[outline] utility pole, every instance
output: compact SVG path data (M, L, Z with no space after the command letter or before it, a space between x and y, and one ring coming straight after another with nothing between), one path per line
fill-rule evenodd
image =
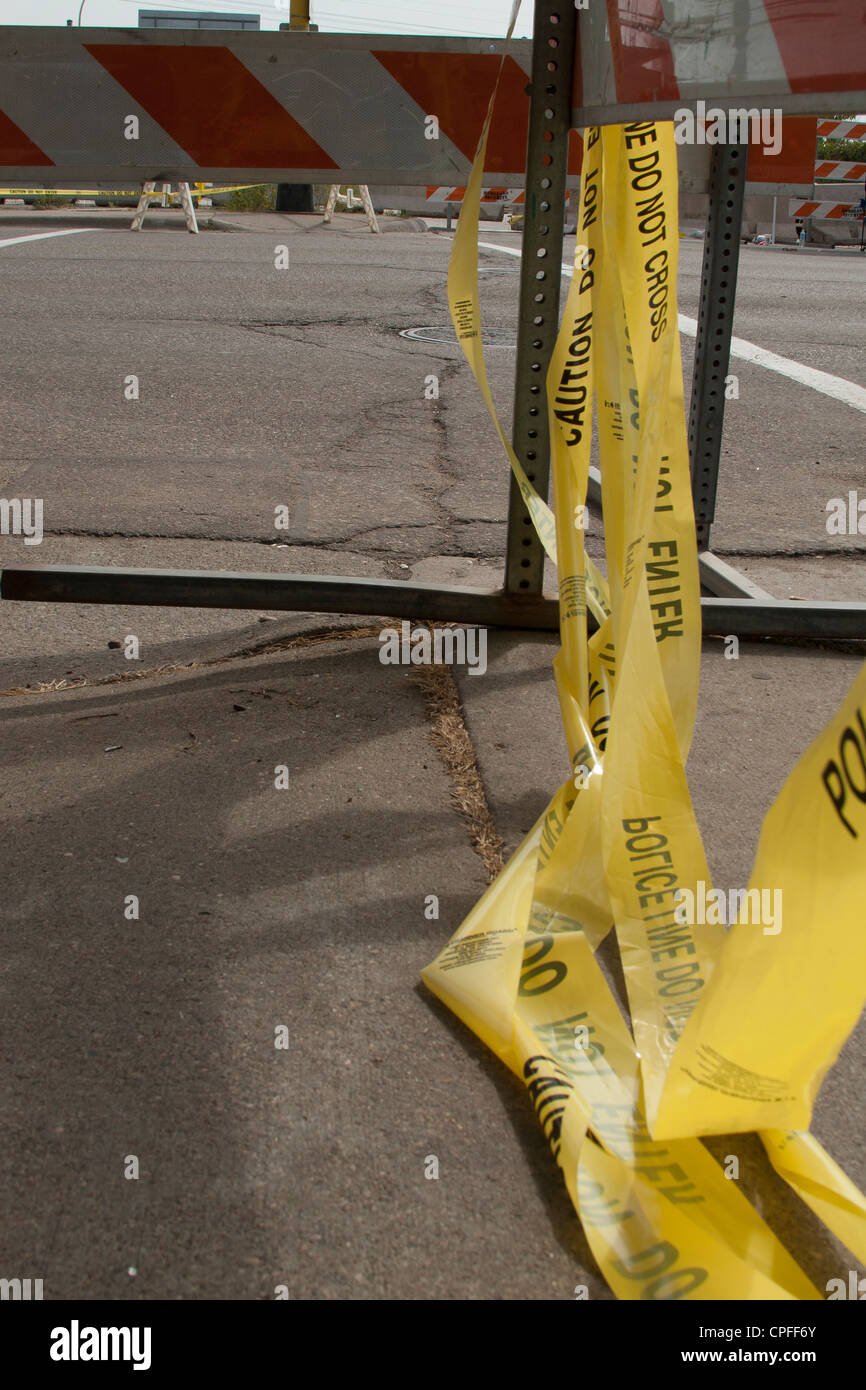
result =
M312 184L277 184L276 211L307 213L314 213L314 196ZM319 27L310 23L310 0L291 0L289 31L315 31Z

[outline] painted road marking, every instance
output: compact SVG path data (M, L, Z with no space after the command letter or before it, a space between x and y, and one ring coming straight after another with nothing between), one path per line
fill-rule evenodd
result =
M847 380L789 359L743 339L732 337L730 355L748 361L796 381L866 414L866 389ZM697 331L697 320L679 313L678 322L680 332L694 338ZM514 256L521 257L521 249L480 242L478 246ZM573 273L573 265L563 263L562 272L570 277Z
M11 238L0 239L0 246L7 246L31 241L82 233L98 229L89 228L77 228Z
M740 338L732 337L730 355L746 360L794 380L866 414L866 389L847 380L787 358ZM697 320L679 314L679 326L682 333L692 337L696 336Z

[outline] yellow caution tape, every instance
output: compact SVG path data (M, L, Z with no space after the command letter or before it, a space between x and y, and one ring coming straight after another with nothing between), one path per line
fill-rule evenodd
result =
M93 189L43 188L0 188L0 197L31 196L60 196L69 197L82 196L111 198L117 196L140 197L142 191L140 187L134 190L114 189Z
M475 222L489 110L452 255L448 290L455 326L548 554L558 556L562 645L553 665L573 771L538 822L437 959L422 972L426 984L525 1082L601 1271L619 1298L816 1299L822 1296L699 1140L701 1134L758 1129L773 1167L859 1259L866 1259L866 1200L805 1129L820 1081L858 1018L866 993L866 959L859 938L864 876L856 845L866 822L866 669L829 726L794 770L765 821L752 882L757 897L778 889L786 906L782 932L742 920L726 933L723 918L689 910L713 889L683 770L696 710L701 633L696 539L688 471L676 302L677 255L676 156L672 125L649 123L587 132L575 271L548 377L555 518L530 486L496 419L482 359ZM599 581L598 630L587 639L592 579L582 540L594 392L596 398L609 590ZM631 1032L593 954L611 925L615 926L631 1016Z
M96 188L79 189L59 188L0 188L0 197L31 196L60 196L73 197L80 196L112 198L121 196L140 198L144 192L140 186L134 189ZM250 184L213 186L197 183L192 186L192 196L195 198L260 186ZM168 192L157 188L146 196L156 198L164 196L171 199L180 199L180 194L174 189Z
M743 910L725 940L714 977L702 994L667 1077L659 1113L659 1131L666 1134L807 1127L818 1088L858 1020L866 991L866 954L863 947L864 860L859 832L866 830L863 781L866 776L866 671L864 667L839 710L790 775L765 820L749 887L758 914ZM742 981L749 981L747 1016L742 1007Z
M219 194L265 186L260 184L208 185L196 183L191 187L191 193L194 198L208 197L212 194ZM176 186L165 194L166 198L180 200L180 195ZM157 189L147 196L152 197L162 197L162 191ZM137 190L140 196L142 190Z

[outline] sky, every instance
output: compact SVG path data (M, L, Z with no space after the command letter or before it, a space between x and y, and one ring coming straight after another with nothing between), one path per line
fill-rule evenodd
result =
M512 0L311 0L311 19L323 31L505 37ZM137 27L139 9L182 12L187 11L260 14L262 29L277 29L280 23L288 22L289 0L255 4L254 0L137 0L84 0L81 22L84 27ZM0 25L65 25L68 18L77 24L81 0L0 0ZM514 35L531 36L533 0L523 0Z

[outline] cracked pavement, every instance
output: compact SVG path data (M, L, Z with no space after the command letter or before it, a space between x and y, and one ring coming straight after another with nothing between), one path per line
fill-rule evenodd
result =
M291 235L288 270L274 269L275 233L203 234L196 239L162 230L127 238L103 230L40 245L39 257L10 259L5 267L16 340L4 368L7 393L16 404L6 423L0 485L6 493L44 497L46 535L76 538L76 555L86 559L88 538L128 537L302 545L374 555L391 567L435 555L497 557L502 553L507 484L501 452L455 346L402 339L401 328L449 323L443 277L450 243L433 233L398 232L359 243L359 233ZM491 282L490 321L509 321L518 269L509 264ZM490 377L504 402L510 386L513 354L493 350ZM275 507L289 506L289 532L274 531ZM439 399L425 399L425 379L439 377ZM124 399L127 375L138 377L138 399Z

